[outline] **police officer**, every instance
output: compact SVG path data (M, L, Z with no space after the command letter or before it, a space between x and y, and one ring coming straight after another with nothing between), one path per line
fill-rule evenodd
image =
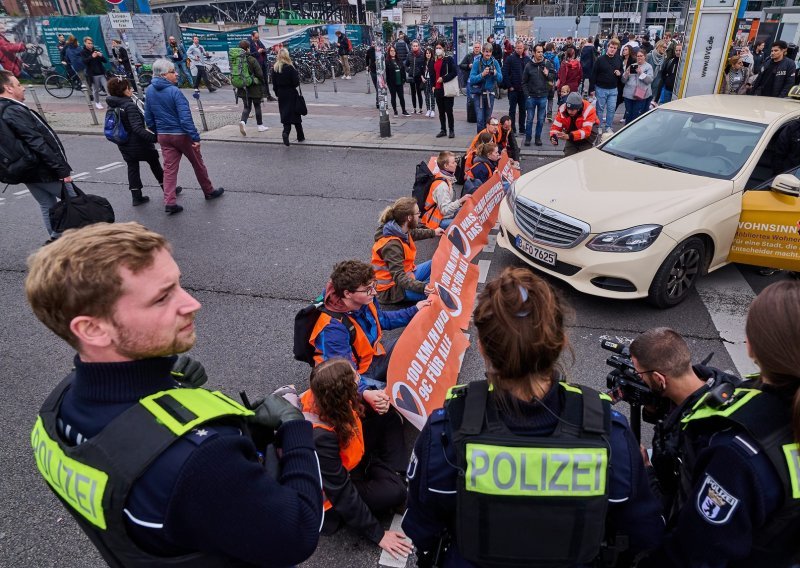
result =
M638 375L651 390L664 398L669 403L651 411L645 406L644 419L655 424L652 460L643 450L643 456L654 492L662 497L666 519L671 519L686 500L685 492L681 492L679 465L681 461L680 452L682 433L682 419L693 410L696 403L710 392L721 400L730 396L734 388L742 383L741 379L710 366L691 364L691 354L685 340L675 330L665 327L651 329L643 333L632 342L630 348L631 358Z
M761 566L778 567L795 565L800 557L800 447L800 414L800 352L797 348L797 339L800 335L800 282L782 281L767 287L752 303L747 317L746 330L748 353L760 368L760 379L753 385L737 388L730 397L713 397L713 390L705 394L681 420L684 431L682 482L691 488L688 498L676 518L661 548L651 553L639 566Z
M564 325L565 307L547 283L525 268L508 268L481 292L474 313L479 349L484 358L488 379L452 389L443 408L432 413L416 444L408 470L410 484L408 506L402 527L418 548L423 563L452 566L573 566L593 563L603 552L600 547L606 535L627 535L616 540L620 547L627 540L630 554L658 546L663 528L659 503L650 490L637 444L623 416L611 409L608 397L588 388L561 381L557 362L568 341Z
M74 370L47 398L36 421L31 437L37 468L110 566L286 566L306 560L316 548L322 510L321 484L310 423L304 421L300 410L273 394L251 411L222 394L178 382L172 372L176 354L189 350L195 344L194 316L201 305L180 286L180 273L165 238L135 223L94 225L65 233L59 240L31 256L25 290L36 317L78 351ZM249 436L241 435L251 427L282 450L277 478L269 475L259 456L267 445L257 446Z

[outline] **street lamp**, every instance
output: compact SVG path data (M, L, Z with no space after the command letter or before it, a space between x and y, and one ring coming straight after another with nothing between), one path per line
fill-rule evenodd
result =
M376 71L377 89L379 108L379 129L381 138L391 137L391 129L388 111L388 96L385 69L385 64L383 42L383 31L380 13L380 2L376 0L376 12L377 10L376 24L373 31L375 46Z

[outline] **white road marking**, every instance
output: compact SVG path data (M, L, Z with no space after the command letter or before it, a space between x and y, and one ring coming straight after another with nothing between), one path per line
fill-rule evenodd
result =
M124 163L118 163L118 164L107 168L101 171L103 172L100 173L103 173L114 170L120 168L124 167L127 165Z
M23 195L29 193L29 190L27 189L19 191L13 193L13 195L18 196Z
M401 557L397 559L393 558L387 551L382 550L378 563L379 566L391 568L405 568L407 563L407 558ZM396 531L401 531L402 515L395 514L392 520L391 525L389 530Z
M96 170L101 171L105 170L114 166L120 165L123 163L121 162L112 162L112 163L97 167Z
M484 248L482 252L493 253L496 247L497 241L497 234L490 234L488 238L488 242Z
M699 295L705 305L718 332L740 376L759 371L747 354L745 328L747 311L756 294L735 266L730 265L698 280L696 286Z
M83 176L88 176L90 172L80 172L82 173L75 174L71 176L74 179L79 179L85 177Z
M488 272L491 262L490 260L479 260L478 263L479 272L478 283L482 284L486 282L486 279L488 275Z

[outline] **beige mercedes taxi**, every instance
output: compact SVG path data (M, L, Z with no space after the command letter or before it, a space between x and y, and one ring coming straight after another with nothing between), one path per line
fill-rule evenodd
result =
M745 189L768 189L776 176L775 165L787 163L778 142L779 130L800 119L800 101L750 96L710 95L687 98L662 105L636 120L591 149L534 170L517 179L501 206L499 244L542 272L564 280L579 291L605 297L622 299L647 298L658 307L670 307L685 299L698 277L726 265L742 208L742 196ZM794 148L793 171L800 165L800 147Z

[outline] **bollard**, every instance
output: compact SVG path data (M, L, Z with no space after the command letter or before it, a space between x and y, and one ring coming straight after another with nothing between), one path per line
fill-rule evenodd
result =
M333 82L334 92L337 93L338 93L337 85L336 80L335 73L335 69L333 65L331 65L332 78Z
M25 90L32 95L39 114L46 120L45 114L39 100L38 95L33 85L31 85Z
M367 81L367 89L366 94L370 94L371 92L371 85L370 87L371 81L371 75L369 71L369 69L367 69L366 77Z
M89 109L92 117L93 125L100 125L96 115L94 105L90 98L88 87L85 83L82 83L81 88L83 92Z
M314 67L312 67L312 78L315 96L315 99L318 99L317 80Z
M203 127L203 131L205 132L209 131L205 116L202 104L200 97L200 93L199 90L195 90L193 96L197 101L198 110L200 115Z

